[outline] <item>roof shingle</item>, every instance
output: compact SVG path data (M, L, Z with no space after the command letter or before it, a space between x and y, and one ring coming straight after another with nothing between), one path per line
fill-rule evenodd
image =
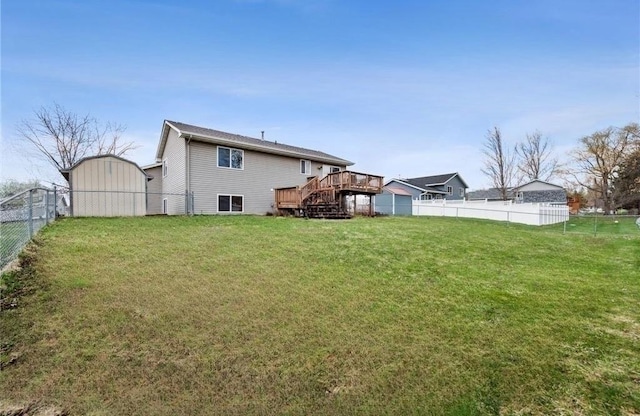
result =
M214 143L216 139L220 139L237 143L238 147L244 147L257 148L268 153L287 154L291 154L297 157L301 157L348 166L353 165L353 162L319 151L285 144L274 141L263 140L202 127L192 125L180 122L166 120L167 123L184 134L190 134L201 139L208 139Z

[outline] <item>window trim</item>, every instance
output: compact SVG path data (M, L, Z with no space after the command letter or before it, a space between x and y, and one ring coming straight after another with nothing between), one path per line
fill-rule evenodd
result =
M465 188L461 187L459 189L459 196L463 198L465 197Z
M217 203L216 210L217 213L232 214L241 214L245 212L244 209L245 206L244 195L238 194L217 194L216 205ZM220 211L220 196L225 197L229 197L229 211ZM242 203L240 211L233 211L233 197L238 197L242 198Z
M162 213L164 214L168 214L168 198L163 198L162 203Z
M309 175L311 174L311 161L306 159L300 159L300 166L299 164L300 170L300 174ZM303 165L304 163L305 170L303 170ZM307 172L307 168L308 166L308 170Z
M449 195L453 195L453 187L449 185L448 184L446 188L447 190L447 194Z
M167 159L164 159L162 162L162 176L163 178L167 177L168 173L168 166Z
M342 169L340 167L336 166L330 166L329 169L329 173L337 173L342 171Z
M218 145L216 149L216 164L218 168L237 170L244 170L244 163L245 159L244 154L244 150L225 146ZM229 149L229 166L220 166L220 149ZM240 152L242 156L242 161L240 169L232 166L232 152L234 151Z

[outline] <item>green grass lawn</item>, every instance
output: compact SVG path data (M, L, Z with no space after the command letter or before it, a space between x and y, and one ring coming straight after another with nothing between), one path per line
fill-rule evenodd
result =
M79 414L101 415L254 414L470 415L517 414L640 414L640 237L564 235L539 228L451 218L386 218L327 221L269 217L225 216L60 220L42 231L34 265L37 289L23 299L19 307L0 312L0 327L6 352L17 360L0 371L0 402L19 403L37 401Z

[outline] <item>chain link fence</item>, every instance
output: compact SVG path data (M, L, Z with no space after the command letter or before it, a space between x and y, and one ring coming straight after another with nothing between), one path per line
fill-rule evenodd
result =
M58 196L56 189L38 188L33 188L0 201L0 270L15 259L23 248L38 231L45 225L55 220L57 213L56 209Z
M608 215L593 213L591 214L585 214L571 215L569 219L560 227L556 225L556 229L566 234L588 234L596 236L602 235L621 236L633 236L640 237L640 215L622 215L612 214Z
M67 216L78 217L112 217L158 215L189 215L194 213L194 192L176 193L121 191L97 190L73 190L68 194L69 207L67 211Z

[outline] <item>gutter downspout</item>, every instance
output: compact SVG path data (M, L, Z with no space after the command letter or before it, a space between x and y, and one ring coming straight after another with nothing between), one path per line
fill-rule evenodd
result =
M186 153L185 155L186 159L185 163L186 171L186 214L193 214L193 208L190 203L191 199L191 186L190 163L190 143L192 139L192 135L190 133L187 139L186 137Z

